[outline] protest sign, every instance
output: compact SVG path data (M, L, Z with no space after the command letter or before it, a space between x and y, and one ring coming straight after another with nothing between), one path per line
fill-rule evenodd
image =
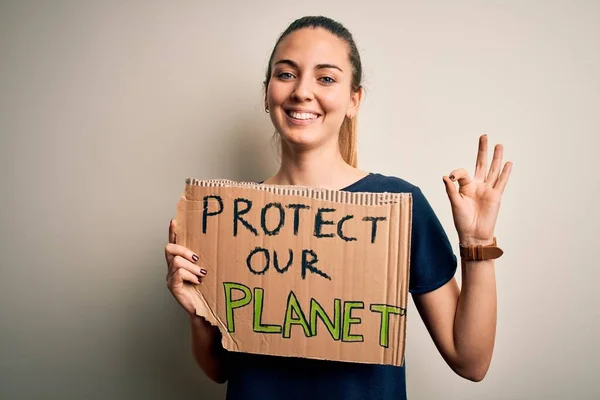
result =
M197 264L209 271L201 284L193 285L196 313L220 329L224 348L233 351L353 362L402 365L404 358L412 212L411 193L361 193L290 186L279 186L218 180L188 180L177 208L177 243L189 248L201 258Z

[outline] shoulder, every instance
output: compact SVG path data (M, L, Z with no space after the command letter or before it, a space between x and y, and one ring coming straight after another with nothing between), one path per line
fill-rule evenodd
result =
M418 186L400 177L385 175L380 173L372 172L364 178L347 188L347 190L354 191L360 191L382 193L386 192L393 193L409 193L421 195L421 192Z
M351 186L351 191L360 191L382 193L409 193L412 195L413 209L413 219L414 223L419 224L424 221L431 220L437 220L437 217L428 200L418 185L399 177L386 175L378 173L370 173L369 175Z

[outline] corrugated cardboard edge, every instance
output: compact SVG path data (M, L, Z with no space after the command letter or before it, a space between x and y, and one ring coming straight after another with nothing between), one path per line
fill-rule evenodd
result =
M400 295L406 291L407 296L406 303L406 307L404 311L404 329L402 338L400 338L403 344L402 357L400 361L400 366L404 366L405 362L406 348L406 338L408 326L408 316L407 318L409 299L410 295L409 288L411 268L411 258L412 240L413 210L414 204L411 200L407 205L409 209L408 216L409 220L408 227L408 233L409 239L407 245L406 256L407 268L405 284L406 288L402 287L398 294ZM402 231L399 236L402 237ZM401 263L400 259L398 262Z
M298 186L274 185L252 182L235 181L226 179L209 179L201 180L188 177L185 181L185 190L181 197L177 207L178 213L183 213L186 201L201 201L197 199L190 200L188 196L193 198L194 187L238 187L264 191L280 195L297 196L324 200L336 203L360 205L365 206L381 206L398 203L407 198L412 199L412 194L408 192L398 193L385 192L381 193L365 192L351 192L340 190ZM222 345L235 351L239 351L239 345L229 333L223 321L209 307L198 285L193 285L193 289L197 294L194 301L194 307L197 315L204 318L212 325L218 328L222 336ZM406 283L407 287L410 277L410 253L412 236L408 244L408 267ZM412 200L409 204L410 212L408 216L409 220L409 232L412 232ZM406 332L406 321L403 338L401 338L405 355ZM178 231L185 231L185 226L178 226ZM199 254L204 263L210 268L207 261ZM404 354L399 364L404 366ZM398 295L402 295L403 288L399 288ZM394 358L398 358L401 354L395 354ZM184 246L186 243L178 243ZM401 347L399 345L398 353Z
M287 195L304 197L344 204L351 204L363 206L379 206L397 203L407 196L411 196L411 193L395 193L385 192L381 193L363 192L354 192L332 189L317 188L301 186L277 185L272 185L249 182L239 182L223 179L200 180L191 178L186 178L186 190L183 196L187 199L187 195L192 195L193 186L206 187L235 187L248 188L265 191L280 195Z

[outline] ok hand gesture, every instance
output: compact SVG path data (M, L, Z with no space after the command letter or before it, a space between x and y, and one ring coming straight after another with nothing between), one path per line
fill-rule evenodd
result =
M459 237L460 243L465 245L492 244L495 226L501 202L501 197L507 184L512 167L512 162L506 162L502 167L503 145L498 143L495 147L494 153L489 172L487 170L487 157L488 139L486 134L479 137L479 146L474 175L473 179L465 169L457 169L451 172L450 176L444 176L443 179L451 205L455 225ZM458 185L458 190L455 185L456 181Z

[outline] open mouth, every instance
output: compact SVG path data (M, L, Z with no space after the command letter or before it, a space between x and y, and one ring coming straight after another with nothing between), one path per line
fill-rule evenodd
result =
M295 120L302 121L308 121L317 119L320 115L315 113L309 112L299 112L291 110L286 110L286 114L290 117Z

